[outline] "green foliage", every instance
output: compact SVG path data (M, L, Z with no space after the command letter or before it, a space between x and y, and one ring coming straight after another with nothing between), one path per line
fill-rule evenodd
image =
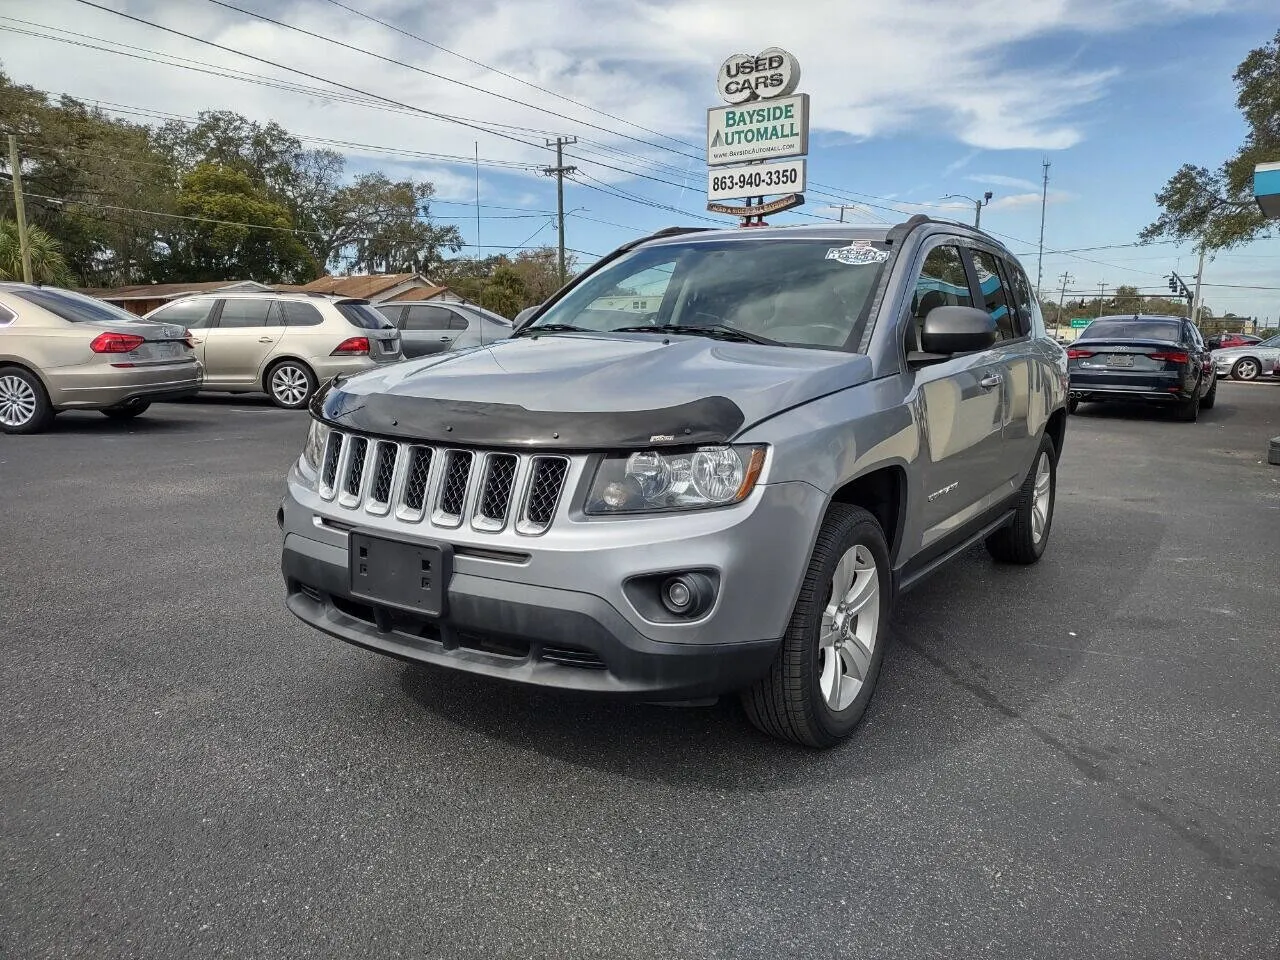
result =
M158 265L164 270L156 279L200 281L226 279L236 274L267 282L306 282L318 273L312 254L294 233L288 208L274 200L244 172L210 163L202 163L181 179L176 206L182 215L194 219L179 221L167 230L164 241L169 253Z
M1242 146L1215 170L1189 164L1182 165L1155 197L1161 208L1160 216L1140 233L1143 240L1166 238L1196 241L1211 250L1226 249L1269 234L1270 226L1253 199L1252 181L1255 164L1280 158L1280 31L1270 42L1250 52L1233 76L1238 92L1237 104L1249 129Z
M464 298L509 317L528 307L543 303L560 288L558 276L558 250L550 246L521 251L513 258L503 254L480 258L454 258L443 262L433 274L436 279ZM571 280L577 265L577 258L567 253L566 267Z
M57 240L39 226L28 225L27 238L32 270L32 280L37 283L65 286L74 286L74 278L66 263ZM23 280L23 271L17 222L13 220L0 220L0 280Z

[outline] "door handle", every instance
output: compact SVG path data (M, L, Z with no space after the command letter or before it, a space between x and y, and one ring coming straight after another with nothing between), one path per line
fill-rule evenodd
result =
M269 337L261 337L257 339L259 343L264 343L264 344L273 342L273 338Z
M443 336L439 338L441 342L451 342L452 338L447 336Z
M979 381L979 385L984 389L991 389L1001 384L1003 379L1001 375L997 374L988 374Z

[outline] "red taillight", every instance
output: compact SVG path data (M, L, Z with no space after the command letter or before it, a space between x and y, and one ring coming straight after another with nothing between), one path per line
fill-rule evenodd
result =
M1189 354L1184 351L1168 351L1166 352L1158 352L1149 354L1150 358L1154 360L1172 362L1178 364L1186 364L1189 360Z
M90 348L94 353L105 354L129 353L141 346L145 343L145 338L137 335L125 334L113 332L105 332L96 337L90 344Z
M358 336L349 338L340 343L333 351L331 355L335 356L350 355L368 355L370 351L369 338L362 336Z
M194 350L197 342L190 330L184 330L182 339L189 348Z
M1081 349L1067 349L1067 355L1069 359L1080 359L1094 356L1094 352Z

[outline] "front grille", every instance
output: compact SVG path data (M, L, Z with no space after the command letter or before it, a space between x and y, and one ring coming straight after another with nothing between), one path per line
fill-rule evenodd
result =
M375 515L392 513L397 520L451 529L467 524L477 531L494 532L511 529L527 537L543 533L552 523L569 476L570 459L559 455L483 452L379 440L332 431L326 448L321 473L320 496L353 512L362 510Z

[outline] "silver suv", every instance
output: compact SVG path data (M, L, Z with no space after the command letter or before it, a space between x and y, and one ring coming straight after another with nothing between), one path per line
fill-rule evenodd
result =
M999 561L1029 565L1041 557L1052 528L1057 464L1066 426L1066 358L1048 335L1024 271L1003 245L970 227L918 217L889 229L818 226L725 231L669 230L619 248L547 303L508 340L337 381L311 405L315 422L289 480L280 515L288 606L299 618L347 642L405 659L532 684L675 702L739 691L748 716L770 735L824 747L849 736L868 704L880 672L893 598L978 541Z
M178 300L148 313L146 319L183 325L192 332L196 352L204 367L203 390L233 392L267 392L277 405L291 410L306 407L318 386L336 375L360 372L380 364L402 359L399 332L366 300L315 294L255 294L195 295Z

